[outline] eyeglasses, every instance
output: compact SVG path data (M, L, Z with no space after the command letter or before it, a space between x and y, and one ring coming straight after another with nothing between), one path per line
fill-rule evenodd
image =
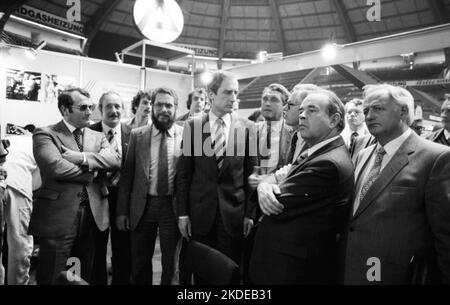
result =
M82 112L84 112L88 110L89 109L92 113L95 109L97 107L93 104L90 105L84 104L80 106L72 106L72 107L77 109L81 111Z

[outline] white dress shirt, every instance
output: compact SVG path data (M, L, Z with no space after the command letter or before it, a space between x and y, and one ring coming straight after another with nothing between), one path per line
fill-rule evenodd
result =
M450 142L450 132L445 129L444 130L444 135L446 140Z
M119 153L121 157L122 150L121 131L121 126L120 122L115 128L112 128L110 127L102 122L102 130L108 140L109 135L109 131L112 129L113 131L114 136L115 140L115 143L111 143L115 145L114 149L115 147Z
M384 154L381 165L380 174L381 174L383 170L398 150L403 144L411 134L412 130L408 128L402 135L391 141L382 147L386 153ZM367 176L372 168L375 161L376 154L375 152L382 146L378 143L368 162L366 166L360 174L361 179L356 182L356 194L354 204L354 212L359 208L362 185L362 183L366 181Z

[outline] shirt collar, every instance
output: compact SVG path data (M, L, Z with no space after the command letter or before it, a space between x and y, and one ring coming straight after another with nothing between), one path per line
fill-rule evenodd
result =
M445 129L444 130L444 136L446 140L449 140L450 138L450 132Z
M101 123L103 132L106 134L108 134L110 130L113 130L114 133L118 135L120 135L121 128L120 123L114 128L112 128L107 125L102 121Z
M334 141L340 137L340 135L333 137L329 139L323 141L315 145L307 150L308 157L309 156L310 156L321 148Z
M402 135L391 141L383 146L384 150L385 150L387 155L391 156L394 155L401 146L407 139L411 134L412 130L408 128ZM378 142L377 147L377 149L381 146Z
M271 130L274 131L279 131L281 128L283 121L283 119L282 119L278 121L271 121ZM267 127L267 123L266 121L266 125Z
M174 137L175 133L175 123L174 123L171 128L167 131L169 137ZM153 125L152 132L154 136L158 135L162 132L159 130Z
M229 128L231 124L231 115L229 114L224 114L226 115L222 116L222 120L223 120L226 127ZM215 123L218 118L211 110L209 113L209 119L211 126L214 126Z
M73 133L75 129L78 129L72 125L64 119L63 120L63 121L68 129L69 129L70 133ZM84 135L84 129L86 128L79 128Z

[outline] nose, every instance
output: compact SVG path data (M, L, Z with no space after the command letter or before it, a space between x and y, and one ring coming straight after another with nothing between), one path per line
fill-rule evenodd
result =
M299 116L297 117L301 120L305 120L306 119L305 112L306 111L299 111Z

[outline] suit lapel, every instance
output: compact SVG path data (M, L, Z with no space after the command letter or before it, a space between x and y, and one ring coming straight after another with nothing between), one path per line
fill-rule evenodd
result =
M356 184L359 180L361 175L366 167L368 162L376 149L376 144L372 149L365 153L366 154L361 155L361 161L357 162L355 172L355 178Z
M149 125L144 131L137 136L142 138L142 140L137 142L140 143L140 144L138 148L138 153L140 156L140 158L144 167L144 171L147 178L148 180L149 174L150 165L151 153L151 140L153 125Z
M355 219L357 217L373 203L378 196L391 182L394 178L409 162L408 155L415 151L415 142L416 140L414 135L411 135L399 149L395 154L390 161L382 171L380 175L372 185L361 202L354 216Z
M213 140L213 137L211 133L211 128L209 120L209 114L204 114L202 118L202 151L201 151L206 163L209 163L208 167L212 169L218 170L217 164L214 152L214 148L212 144ZM194 138L197 134L195 131L196 126L194 121L192 128L192 143L196 143ZM211 156L205 155L205 149L209 150L212 154ZM193 153L195 154L195 149Z
M75 151L79 151L79 149L74 137L66 125L63 121L61 121L56 125L55 132L56 130L56 135L63 145L71 150Z
M234 157L235 149L236 145L235 145L238 140L236 136L237 135L236 130L237 126L236 125L237 121L235 117L235 116L230 114L230 126L228 136L228 140L226 144L225 157L221 168L219 171L219 176L229 167L230 163L230 159L233 155ZM216 165L217 167L217 163L216 161Z
M95 133L90 129L89 128L85 128L83 134L83 151L88 152L92 152L96 151L95 146L96 141L97 137Z

